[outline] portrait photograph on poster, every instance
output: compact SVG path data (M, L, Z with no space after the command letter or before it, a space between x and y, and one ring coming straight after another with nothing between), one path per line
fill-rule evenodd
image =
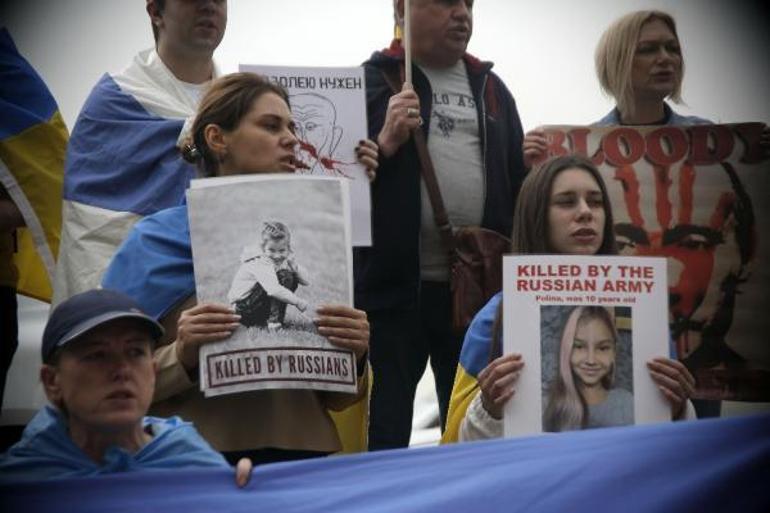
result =
M770 222L770 159L760 144L764 123L737 123L720 125L591 127L577 126L546 126L544 132L549 143L548 156L575 152L590 158L603 175L613 208L616 236L621 255L658 256L668 258L669 324L677 355L697 380L694 398L715 400L770 401L770 346L765 338L770 329L770 295L770 240L760 228Z
M670 408L650 376L646 363L656 357L669 357L670 340L667 319L666 260L659 257L584 256L563 255L510 255L503 258L503 354L520 353L525 365L517 381L516 394L504 406L504 435L513 436L670 421Z
M368 177L364 168L356 159L355 148L358 142L368 137L366 111L364 72L362 67L302 67L241 64L238 71L256 73L285 88L288 93L298 142L296 150L296 173L323 176L343 177L349 180L353 246L371 246L371 201Z
M240 325L226 341L202 345L200 351L200 386L207 396L270 388L297 388L349 392L356 392L356 367L354 353L334 346L318 334L313 319L316 309L323 304L352 304L352 263L349 222L347 181L338 178L303 176L248 175L244 176L195 180L188 194L189 215L198 302L228 304L240 318Z
M634 424L631 308L594 305L542 305L540 309L541 331L542 413L543 431L556 432L591 428L630 425Z

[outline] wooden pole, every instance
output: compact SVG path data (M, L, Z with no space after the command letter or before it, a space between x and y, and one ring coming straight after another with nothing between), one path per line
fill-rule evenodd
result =
M405 84L409 84L410 89L412 85L412 65L411 42L411 17L410 0L404 0L404 26L403 43L405 54Z

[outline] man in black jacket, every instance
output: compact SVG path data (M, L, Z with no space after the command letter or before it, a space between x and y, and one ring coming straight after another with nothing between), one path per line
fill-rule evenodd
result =
M465 51L472 32L472 0L413 0L411 4L413 71L413 87L407 84L395 95L383 75L404 79L404 50L398 37L388 49L375 53L365 64L366 72L369 136L378 142L381 151L378 177L372 185L373 247L355 249L356 305L368 312L372 330L370 354L374 374L368 443L371 450L408 446L415 390L429 357L436 381L442 430L463 338L451 331L448 250L442 245L420 174L420 165L410 131L421 129L425 134L447 212L454 226L482 226L510 236L515 199L525 172L521 152L523 134L514 99L501 80L491 70L492 64L478 60ZM393 0L397 24L403 28L403 0Z

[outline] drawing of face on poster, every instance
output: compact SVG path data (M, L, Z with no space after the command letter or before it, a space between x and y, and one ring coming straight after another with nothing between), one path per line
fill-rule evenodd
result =
M326 97L316 93L302 93L290 96L290 102L296 127L296 135L299 140L299 144L297 148L298 168L301 172L326 174L336 176L342 175L347 176L343 169L348 164L335 160L335 152L343 134L342 126L337 126L337 112L334 103Z
M749 268L755 251L754 215L751 202L733 168L727 163L695 168L687 162L670 166L654 166L643 159L634 164L618 167L605 177L614 208L615 229L621 255L665 256L668 260L670 322L679 357L692 368L739 364L744 360L727 345L726 336L731 326L736 298L741 286L750 276Z

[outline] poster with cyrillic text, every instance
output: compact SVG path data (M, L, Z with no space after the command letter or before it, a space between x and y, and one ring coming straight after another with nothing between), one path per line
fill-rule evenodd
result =
M318 332L314 319L317 308L323 304L352 305L352 251L350 240L347 181L339 178L290 175L248 175L194 180L187 195L197 297L198 304L213 303L227 306L240 317L232 334L225 340L201 344L199 352L199 374L201 390L208 396L264 389L306 389L355 393L357 389L356 360L352 351L334 345Z
M534 255L520 256L503 257L503 354L520 354L524 365L515 384L515 393L504 407L504 434L510 437L546 432L555 432L661 422L671 419L670 405L651 377L647 365L654 357L669 357L669 338L666 302L666 260L658 257Z
M288 92L298 140L296 151L296 173L342 177L350 181L349 187L352 223L352 241L354 246L371 246L371 200L369 179L363 166L357 161L355 149L360 140L368 139L366 111L364 72L362 67L296 67L241 64L238 70L258 74L285 88Z

